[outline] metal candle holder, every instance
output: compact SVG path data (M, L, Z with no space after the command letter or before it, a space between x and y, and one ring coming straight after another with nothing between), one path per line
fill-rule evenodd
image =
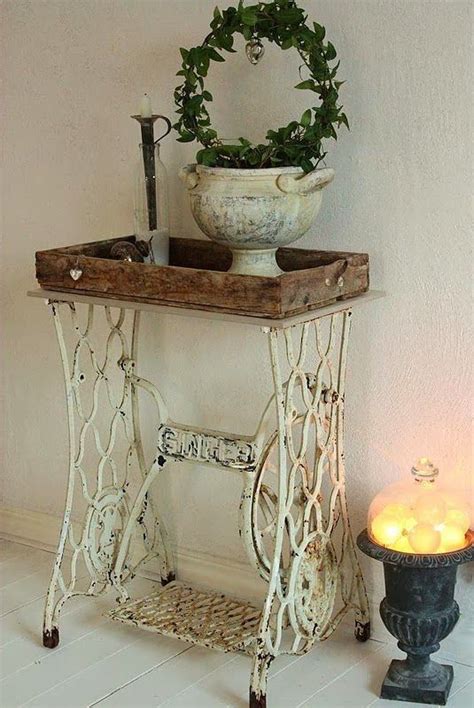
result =
M155 145L161 141L171 131L172 125L169 119L162 115L154 114L149 117L144 117L141 115L132 115L131 117L139 122L141 127L141 135L142 139L141 143L143 159L145 181L147 202L148 222L149 230L154 231L157 227L157 211L155 182L156 178L155 161ZM155 140L154 135L154 123L159 119L164 120L167 126L166 130L160 137Z
M384 568L386 595L380 606L380 613L385 626L392 635L398 639L398 647L408 655L405 660L393 660L382 684L381 698L410 701L445 706L453 680L453 667L432 662L429 655L439 650L439 642L450 634L458 621L460 613L458 603L453 599L458 565L474 560L474 545L448 553L428 554L408 554L389 549L371 541L366 528L358 537L357 544L366 555L383 562Z

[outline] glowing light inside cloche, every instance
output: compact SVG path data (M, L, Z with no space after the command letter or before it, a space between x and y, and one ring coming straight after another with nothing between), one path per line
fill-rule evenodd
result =
M411 480L403 481L389 486L375 497L369 508L368 525L369 533L373 541L385 547L401 552L415 554L425 554L446 553L463 548L469 543L468 537L472 522L471 508L461 491L444 486L438 480L438 471L427 457L421 457L411 471L413 476Z

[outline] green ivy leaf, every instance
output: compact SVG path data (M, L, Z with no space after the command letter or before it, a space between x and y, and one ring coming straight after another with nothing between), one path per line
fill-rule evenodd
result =
M208 52L208 56L215 61L220 62L225 62L225 58L221 55L214 49L209 47Z
M328 61L333 60L337 55L337 53L332 43L328 41L327 47L325 52L325 56Z
M176 139L178 140L176 141L184 143L187 142L191 142L195 140L195 137L193 133L186 131L180 131L180 137Z
M325 28L321 25L315 22L313 24L315 39L317 42L321 42L324 38L326 33Z
M289 25L294 24L298 24L304 20L304 12L300 8L294 7L283 8L278 12L277 16L280 21L285 24Z
M339 123L340 123L344 124L350 131L350 127L348 119L346 115L347 114L342 113L339 117Z
M233 48L233 44L234 40L232 35L228 35L221 31L216 37L216 42L217 46L219 46L223 49L229 52L236 52Z
M212 166L217 156L217 150L214 148L206 148L197 152L197 156L196 154L196 159L198 163L206 166Z
M300 165L305 172L306 173L310 173L313 169L313 165L311 161L307 158L303 158L300 163Z
M312 79L308 79L297 84L297 85L293 88L305 90L304 89L314 90L315 84L313 80Z
M241 20L244 25L254 27L258 20L258 6L249 6L242 8L240 14Z
M311 109L307 109L303 114L300 120L300 124L305 128L309 126L311 122Z
M210 58L206 55L198 65L197 68L198 73L203 77L206 77L207 75L210 63Z
M260 162L260 156L257 150L252 150L248 155L248 159L247 157L248 162L251 167L256 167Z

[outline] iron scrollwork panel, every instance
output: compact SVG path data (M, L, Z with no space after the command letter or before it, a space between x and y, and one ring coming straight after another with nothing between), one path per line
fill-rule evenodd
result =
M345 493L343 434L344 410L344 383L351 312L347 310L283 330L268 329L278 427L268 440L253 476L248 475L242 501L242 532L250 559L260 574L269 584L259 635L260 651L254 667L253 687L257 695L268 658L283 653L305 653L317 641L328 637L351 608L360 620L368 621L367 599L350 529Z
M58 640L57 624L60 611L65 602L74 595L99 595L113 584L125 598L124 584L132 577L140 564L153 557L160 557L163 576L170 573L170 559L164 530L157 517L148 493L134 495L134 490L145 487L161 468L156 459L147 465L140 435L137 392L140 386L147 388L135 374L138 338L139 313L119 309L115 315L109 307L100 308L104 314L97 323L99 307L86 306L86 319L82 324L74 303L50 302L62 361L66 393L69 442L69 472L64 513L56 557L46 602L44 622L44 641L47 646L54 646ZM157 403L162 403L158 393L154 390ZM64 323L64 310L71 316Z

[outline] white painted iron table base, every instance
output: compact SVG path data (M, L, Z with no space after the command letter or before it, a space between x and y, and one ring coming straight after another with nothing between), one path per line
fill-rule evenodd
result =
M349 611L354 613L357 640L367 641L370 632L368 599L350 527L346 496L343 437L346 357L353 307L382 295L375 292L280 321L242 316L227 315L41 290L29 294L46 299L52 311L64 371L69 429L69 473L64 517L45 608L43 643L52 649L59 644L59 616L64 603L75 595L98 595L113 586L120 602L111 615L114 619L222 651L244 651L254 656L250 685L250 706L265 707L267 674L271 660L284 653L303 654L330 635ZM246 436L194 428L170 420L166 404L155 384L140 377L137 368L138 329L141 310L178 316L207 317L260 328L268 343L274 388L254 435ZM206 464L241 473L243 489L240 504L240 534L251 564L268 585L262 607L177 582L166 532L149 492L154 481L173 461ZM143 564L154 557L159 563L162 588L151 596L137 600L129 598L127 583ZM141 436L139 394L151 397L159 421L153 459L147 459ZM84 325L79 322L78 305L87 309ZM95 323L99 310L104 315L105 331ZM71 522L73 513L84 520L79 524ZM84 375L85 361L93 375Z

